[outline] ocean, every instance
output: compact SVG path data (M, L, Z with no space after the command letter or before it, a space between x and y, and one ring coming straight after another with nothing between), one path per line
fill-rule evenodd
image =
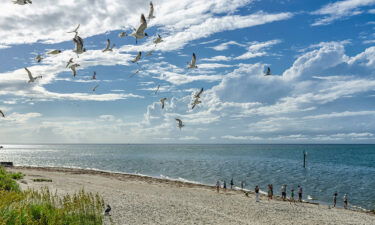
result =
M221 145L141 144L58 144L56 145L3 145L4 149L0 150L0 161L13 161L16 166L65 167L91 169L144 175L161 178L215 185L217 180L229 182L232 177L236 186L240 186L240 181L245 181L246 188L253 190L256 185L260 185L261 190L267 191L267 184L273 184L275 194L280 194L281 185L287 184L288 196L292 187L297 191L297 185L302 185L304 192L304 200L309 195L318 202L328 204L332 202L333 192L338 191L338 206L342 205L342 197L346 192L349 197L349 204L367 209L375 209L375 145L228 145ZM307 167L303 168L303 151L307 151Z

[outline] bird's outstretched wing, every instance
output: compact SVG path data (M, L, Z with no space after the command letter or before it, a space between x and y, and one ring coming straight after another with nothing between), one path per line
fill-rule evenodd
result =
M0 115L3 117L5 117L5 115L0 109Z
M33 79L32 74L27 67L23 68L27 71L29 79L32 80Z
M152 2L150 2L150 8L148 18L149 19L155 18L153 14L154 12L154 7Z
M141 23L137 30L136 31L137 34L142 35L147 27L147 23L144 15L143 13L141 16Z

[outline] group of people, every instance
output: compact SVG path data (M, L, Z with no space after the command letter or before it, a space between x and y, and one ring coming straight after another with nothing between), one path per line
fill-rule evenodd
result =
M281 194L282 200L286 201L287 199L287 185L285 184L281 186ZM274 191L273 186L272 184L268 184L268 190L267 195L269 200L273 199ZM256 185L254 190L256 199L256 203L260 201L260 189L258 185ZM298 185L298 202L302 202L303 194L303 189L301 185ZM295 191L293 187L290 190L290 197L289 199L290 203L295 202ZM348 207L348 196L346 193L343 198L344 206L345 209L349 208ZM333 196L333 207L336 207L338 193L336 191ZM219 193L221 186L219 179L216 184L216 189L218 193ZM230 189L234 189L234 182L233 177L230 181ZM227 188L227 184L225 180L223 182L222 188L223 188L225 192ZM241 180L241 189L244 190L245 188L245 182ZM246 196L248 196L249 192L245 192Z

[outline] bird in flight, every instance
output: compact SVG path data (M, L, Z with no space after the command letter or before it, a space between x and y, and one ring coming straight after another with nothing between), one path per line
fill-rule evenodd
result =
M198 99L200 98L195 98L193 103L192 104L192 109L194 109L196 105L200 104L202 102Z
M134 63L138 62L141 58L142 54L142 52L139 52L137 55L131 62Z
M66 65L66 67L67 69L69 65L74 63L73 60L73 58L70 58Z
M153 41L155 45L155 46L159 43L163 42L163 40L161 36L159 34L158 37Z
M144 38L144 37L149 35L146 33L145 32L146 27L147 29L147 24L144 14L142 14L141 17L140 21L141 23L138 28L139 29L137 29L130 35L136 38L136 43L137 45L137 40L140 39Z
M194 95L194 98L200 98L200 96L203 92L204 89L202 87L199 92Z
M5 115L2 111L1 109L0 111L0 115L5 118Z
M174 119L176 120L178 124L177 123L177 127L181 130L181 128L185 126L181 120L182 119L176 118Z
M53 50L49 52L46 54L56 55L61 53L63 51L59 50Z
M78 26L73 30L69 32L66 33L75 33L76 37L78 34L78 30L80 26L80 24L78 24Z
M80 65L76 63L69 66L69 67L72 71L74 77L77 75L76 68L80 66Z
M112 53L114 46L115 48L115 44L113 44L111 48L110 43L111 45L110 40L111 39L107 39L107 44L105 49L101 51L104 52L111 51Z
M150 2L150 8L148 18L150 20L156 17L153 15L154 11L154 7L152 2Z
M96 80L96 71L93 72L92 80Z
M73 41L75 45L75 49L72 51L75 52L78 56L78 54L82 54L82 53L86 52L86 50L83 45L84 45L84 41L83 40L80 36L76 35L73 39Z
M271 75L271 71L270 67L267 67L266 73L263 75L267 76Z
M126 37L127 35L127 33L123 31L124 32L120 32L118 36L120 38Z
M24 68L28 74L29 79L28 83L34 82L37 78L38 79L42 78L42 76L39 76L33 77L31 72L30 71L27 67Z
M161 98L160 101L162 105L162 109L164 109L165 103L165 101L168 99L166 98Z
M196 56L194 52L192 55L192 59L190 63L188 64L188 68L198 68L196 65Z
M42 61L43 57L39 54L35 57L36 62L39 63Z
M157 88L154 93L156 95L159 90L160 86L159 84L157 87Z

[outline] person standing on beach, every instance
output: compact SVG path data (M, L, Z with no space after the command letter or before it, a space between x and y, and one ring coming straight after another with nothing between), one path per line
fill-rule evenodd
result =
M243 181L241 181L241 189L244 189L245 185L245 182Z
M285 183L284 185L282 185L281 190L282 196L282 198L285 202L286 198L286 189L287 185Z
M220 185L220 181L218 179L216 185L217 193L219 193Z
M272 199L273 195L272 184L268 184L268 200Z
M302 202L302 198L303 190L301 186L299 184L298 186L298 201L301 202Z
M344 203L344 208L347 209L348 207L348 198L347 194L345 194L343 199Z
M224 191L226 191L226 181L224 179L223 184Z
M256 202L259 202L259 188L258 184L255 188L256 200Z
M230 186L232 190L234 185L233 177L232 178L230 182Z
M338 195L336 191L333 196L333 207L335 208L336 207L337 199L337 195Z
M294 188L292 188L291 191L291 195L290 202L294 202L293 203L295 202L294 197Z

